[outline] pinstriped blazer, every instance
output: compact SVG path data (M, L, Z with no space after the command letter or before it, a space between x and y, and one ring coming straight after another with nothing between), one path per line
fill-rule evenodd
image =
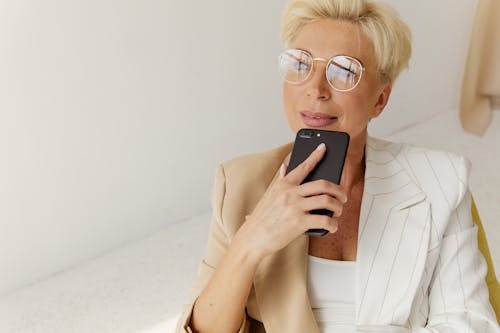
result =
M469 163L464 157L449 153L385 141L369 137L365 150L365 183L361 206L358 237L356 291L356 322L359 332L478 332L500 332L494 313L488 299L488 290L485 282L486 264L477 246L477 228L471 219L471 195L468 188ZM201 263L199 276L190 293L190 302L186 305L178 323L177 332L190 332L189 323L194 302L208 282L230 241L267 189L277 179L280 163L289 161L293 144L290 142L271 151L238 157L223 163L218 167L212 193L213 213L205 258ZM246 307L246 315L239 332L255 332L251 323L260 322L267 333L319 333L309 301L306 282L307 272L308 236L301 235L282 250L265 258L258 267Z

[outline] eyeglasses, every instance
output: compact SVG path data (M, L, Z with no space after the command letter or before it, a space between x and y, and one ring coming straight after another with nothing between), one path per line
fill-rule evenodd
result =
M309 52L298 49L290 49L283 52L279 58L279 68L281 77L287 82L293 84L299 84L307 80L313 71L314 61L322 61L327 63L325 71L326 78L330 86L337 91L345 92L354 89L360 81L365 68L360 61L352 57L345 55L337 55L328 60L320 57L313 58Z

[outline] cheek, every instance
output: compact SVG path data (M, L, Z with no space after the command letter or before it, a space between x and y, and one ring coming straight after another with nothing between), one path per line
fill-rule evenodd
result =
M364 118L369 117L372 115L376 101L373 94L367 91L363 91L360 89L355 96L351 99L351 108L358 111L353 114L358 118Z
M289 85L285 84L283 86L283 100L285 108L285 111L288 112L290 111L289 108L292 107L293 103L293 97L292 90Z

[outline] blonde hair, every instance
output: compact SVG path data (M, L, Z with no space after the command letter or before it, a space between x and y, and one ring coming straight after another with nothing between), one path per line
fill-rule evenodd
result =
M289 46L295 39L306 24L319 19L335 19L348 21L358 25L373 45L379 75L381 82L393 82L403 69L407 68L411 54L411 32L408 26L401 19L396 11L387 4L368 0L292 0L285 9L282 19L281 39L284 45Z

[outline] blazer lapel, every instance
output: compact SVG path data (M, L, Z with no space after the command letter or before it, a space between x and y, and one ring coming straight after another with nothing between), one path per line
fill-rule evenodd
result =
M424 270L430 232L430 207L425 195L410 174L397 159L403 145L378 140L369 137L365 150L366 169L365 174L365 184L361 208L359 225L357 259L357 324L394 324L405 325L410 312L412 303Z

